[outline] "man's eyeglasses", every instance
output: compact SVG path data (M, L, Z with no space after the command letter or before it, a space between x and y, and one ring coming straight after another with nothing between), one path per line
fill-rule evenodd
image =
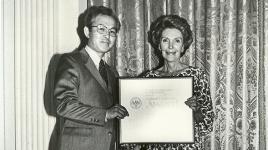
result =
M114 28L109 29L104 25L100 24L96 26L90 26L92 27L96 27L97 28L97 32L101 34L108 34L108 32L110 36L115 37L117 36L117 30Z

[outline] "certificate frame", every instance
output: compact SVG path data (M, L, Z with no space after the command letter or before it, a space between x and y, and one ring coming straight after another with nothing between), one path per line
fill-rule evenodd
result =
M184 103L189 97L193 96L193 77L187 76L183 77L169 77L147 78L132 78L120 77L118 81L119 83L119 104L125 107L129 112L130 116L123 119L119 121L118 136L117 141L117 145L124 144L168 144L193 144L195 132L194 127L194 114L191 108L190 108ZM177 90L186 90L179 93L188 93L187 98L179 96L178 99L183 99L178 101L176 97L175 99L168 97L175 94L171 92ZM187 135L183 132L185 131L177 130L177 125L175 128L174 126L170 127L170 124L183 124L183 122L187 122L186 125L191 125L189 126L182 125L182 127L186 127ZM161 123L161 116L158 121L156 116L159 112L161 115L167 113L169 123ZM182 112L185 109L186 116L191 117L186 120L181 121L179 117L177 119L177 114ZM147 126L147 122L149 126L152 120L157 122L153 127ZM154 131L158 131L156 132L154 137L147 135L147 129L149 133L154 133ZM168 129L169 132L166 134L165 132L157 133L162 129ZM178 83L187 83L187 85L183 85L182 88L179 88ZM150 104L158 101L159 105L155 106ZM168 113L166 107L168 110L175 110L175 113ZM167 102L171 102L172 105L164 104ZM167 96L168 101L162 99L166 98L165 96ZM141 122L141 129L138 127ZM126 98L126 94L128 96L132 98ZM149 110L154 113L148 113ZM144 118L144 115L146 119L138 119L140 118ZM177 108L181 110L177 112ZM176 132L172 132L173 128ZM149 118L156 118L151 120ZM158 136L161 138L154 138ZM152 93L147 91L151 91L152 89ZM162 89L165 92L161 92ZM159 99L156 97L162 97ZM138 92L133 92L138 90ZM185 140L183 139L185 135ZM149 107L153 106L153 108ZM170 109L170 105L172 108ZM134 117L131 119L129 118ZM132 132L130 131L135 130Z

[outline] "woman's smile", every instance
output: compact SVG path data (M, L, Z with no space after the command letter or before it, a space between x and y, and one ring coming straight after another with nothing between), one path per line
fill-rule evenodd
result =
M172 51L168 52L170 51L166 51L164 52L168 55L177 55L175 54L179 51Z

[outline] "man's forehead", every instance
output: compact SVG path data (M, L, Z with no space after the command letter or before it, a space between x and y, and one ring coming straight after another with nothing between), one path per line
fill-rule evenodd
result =
M101 24L106 26L110 28L112 28L116 27L116 24L114 19L110 16L106 15L100 15L102 14L98 15L92 20L92 25L97 25Z

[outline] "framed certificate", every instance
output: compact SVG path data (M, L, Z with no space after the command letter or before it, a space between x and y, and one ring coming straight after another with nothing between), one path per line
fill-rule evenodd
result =
M120 104L128 110L129 116L119 121L119 144L128 143L194 143L194 128L193 111L184 102L193 95L193 77L175 77L173 78L119 78L119 88Z

